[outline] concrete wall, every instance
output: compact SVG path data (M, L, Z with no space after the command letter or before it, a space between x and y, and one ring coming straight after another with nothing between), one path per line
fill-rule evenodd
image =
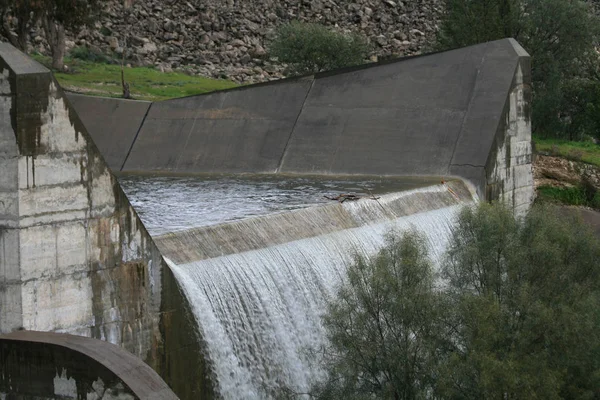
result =
M185 326L185 305L182 299L165 291L163 285L169 286L171 293L176 285L162 257L79 119L48 70L6 44L0 45L0 333L7 333L18 329L63 332L105 340L121 346L150 364L175 388L187 390L188 377L171 375L171 371L177 371L179 359L169 354L180 354L181 344L168 332L170 325Z
M529 109L530 95L529 56L513 39L505 39L455 50L318 74L314 76L255 85L204 95L153 103L125 160L111 165L113 169L128 172L162 172L177 173L238 172L335 175L346 174L459 177L471 181L481 197L487 199L503 198L521 208L532 200ZM112 137L109 130L92 126L91 131Z
M176 400L177 398L162 379L147 365L138 358L118 347L103 341L73 335L28 331L19 331L6 335L0 336L0 363L2 370L0 377L0 399L58 399L117 400Z
M76 110L79 117L93 138L95 143L111 169L119 171L126 159L147 113L152 103L150 102L86 96L70 93L67 97Z

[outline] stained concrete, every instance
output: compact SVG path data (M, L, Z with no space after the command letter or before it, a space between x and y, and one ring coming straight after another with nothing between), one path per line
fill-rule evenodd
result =
M67 92L67 98L90 133L109 167L113 171L120 171L127 157L144 119L152 103L150 102L86 96Z
M77 336L47 332L17 331L12 333L0 336L0 363L2 370L0 377L0 392L9 397L45 399L53 399L58 397L66 399L105 399L176 400L178 398L156 372L138 358L119 347L103 341Z
M174 279L167 271L166 263L129 202L82 123L49 71L3 42L0 46L0 216L0 334L21 330L61 332L104 340L126 349L156 369L175 390L188 390L189 376L171 374L180 371L178 358L168 356L184 347L189 354L193 350L189 343L179 343L167 334L171 325L185 326L186 302L173 293ZM172 290L163 290L163 283Z
M528 54L511 38L459 49L333 71L303 78L289 79L186 98L153 103L122 170L126 172L155 172L192 173L229 172L341 175L351 174L374 175L459 177L472 183L481 199L504 199L519 212L528 208L532 200L530 102L530 62Z

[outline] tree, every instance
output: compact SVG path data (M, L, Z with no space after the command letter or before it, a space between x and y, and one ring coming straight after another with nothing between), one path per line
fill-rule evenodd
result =
M281 62L290 64L290 73L295 74L309 74L363 63L368 54L369 49L366 40L357 34L342 34L328 29L324 26L316 24L297 22L282 25L277 29L275 37L270 47L270 54Z
M454 399L598 399L600 394L600 242L582 222L571 216L563 216L554 208L535 207L525 218L515 218L511 210L500 204L483 204L461 211L450 239L447 252L441 266L440 285L436 287L432 268L422 236L414 231L388 237L385 247L372 259L358 257L347 273L347 277L323 318L329 344L323 353L323 365L328 378L313 388L312 394L317 398Z
M542 134L558 131L562 133L570 129L572 121L580 116L580 111L569 106L573 99L573 88L577 85L579 95L589 96L583 93L590 89L589 82L599 82L589 69L598 66L598 58L594 47L598 42L600 27L599 21L592 11L590 5L580 0L447 0L446 11L437 40L437 48L442 49L456 48L507 37L512 37L522 44L532 57L533 109L533 130ZM591 127L587 125L587 133L600 135L600 126ZM578 126L583 128L586 124L579 121Z
M24 51L27 51L27 40L28 30L36 15L42 1L22 0L0 0L0 13L2 34L10 41L12 45ZM16 34L11 33L14 25Z
M40 16L45 33L46 38L51 50L52 56L52 68L62 70L64 66L65 46L65 28L76 30L89 23L92 17L99 9L101 0L45 0L43 8L40 11Z
M328 373L328 379L314 388L313 393L317 398L367 398L422 399L432 386L440 326L437 322L443 309L440 296L436 293L432 268L423 237L415 231L408 231L399 236L391 235L387 237L386 245L374 258L368 259L358 256L348 270L346 280L329 306L324 322L330 345L325 352L325 366Z
M75 30L90 22L92 17L99 9L102 0L0 0L0 13L2 17L2 24L3 34L10 40L12 44L24 51L27 49L27 34L31 24L37 21L41 21L52 56L52 65L54 69L62 70L64 65L65 45L65 28ZM17 33L15 38L10 31L10 25L8 19L16 19L15 25Z
M442 362L437 390L441 398L486 399L490 398L519 399L523 398L568 399L598 398L600 385L600 271L600 246L597 239L575 219L559 216L555 208L535 208L525 219L515 220L512 211L502 206L484 204L475 209L463 209L451 240L443 273L448 283L447 291L453 311L449 321L454 330L452 337L454 348Z

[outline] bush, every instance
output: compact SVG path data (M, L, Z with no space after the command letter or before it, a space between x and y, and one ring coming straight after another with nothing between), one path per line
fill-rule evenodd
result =
M322 399L363 399L367 398L410 399L590 399L597 398L600 381L600 310L600 241L575 217L562 215L554 208L536 207L524 218L515 218L511 210L501 205L481 204L462 210L453 229L445 259L442 263L443 284L436 287L432 267L422 238L416 231L389 238L384 249L372 259L358 258L348 271L347 278L329 307L323 321L331 346L324 352L325 382L314 386L311 394Z
M600 123L598 115L600 108L598 57L594 47L598 41L600 26L588 3L579 0L447 0L446 11L437 40L438 49L450 49L513 36L528 51L532 58L533 105L532 112L533 130L540 135L579 138L584 134L600 137Z
M278 27L274 40L270 46L270 55L278 58L279 61L290 65L289 72L294 75L309 74L363 63L368 56L369 48L365 39L357 34L344 34L333 31L321 25L309 23L292 22Z
M87 61L97 63L109 64L113 61L106 55L97 50L95 51L86 46L80 46L73 48L70 52L70 54L73 59L78 59L83 61Z
M331 346L325 350L325 365L329 375L327 381L313 388L313 395L319 398L348 399L382 398L409 399L419 398L419 394L431 390L440 325L438 321L444 310L442 301L434 286L434 275L424 238L415 231L409 231L399 236L391 234L387 237L386 245L374 258L357 257L347 272L347 279L338 292L337 298L330 304L324 322Z

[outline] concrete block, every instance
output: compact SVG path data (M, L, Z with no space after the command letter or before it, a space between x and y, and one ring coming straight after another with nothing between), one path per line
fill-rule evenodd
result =
M0 228L0 284L3 282L9 282L16 281L20 282L21 275L20 274L20 248L19 237L20 233L18 229L12 229Z
M41 128L41 139L40 137L41 148L45 149L45 153L58 153L81 152L85 151L87 142L84 136L78 133L70 120L68 110L63 99L54 97L50 97L47 112L44 116L45 122Z
M16 156L11 158L5 157L0 156L0 191L12 191L16 192L17 188L18 164L18 159ZM0 146L2 146L1 142Z
M113 258L115 249L115 243L121 244L119 219L112 215L112 217L98 218L88 220L87 232L88 240L88 261L91 263L99 263L100 268L113 268L115 260ZM112 262L112 265L106 265L106 262Z
M9 284L0 284L0 333L7 333L23 327L21 300L21 282L17 283Z
M532 154L532 148L531 141L520 141L513 139L510 144L510 150L511 158L521 159L526 158ZM516 164L511 164L514 165Z
M18 223L19 210L18 195L17 191L11 192L6 192L0 191L0 226L16 227Z
M11 97L6 97L0 96L0 158L16 157L19 153L15 133L13 129L10 112L12 105Z
M0 74L0 95L10 95L11 91L9 79L10 72L8 69L4 69Z
M88 270L86 249L87 247L87 241L86 228L84 223L79 221L74 223L62 224L58 226L56 231L57 267L57 275L67 275Z
M29 217L36 217L41 214L45 216L44 222L58 221L65 220L61 214L73 211L84 211L89 209L88 194L86 187L80 183L68 186L40 187L20 190L19 199L20 197L20 214L22 218Z
M22 298L23 308L23 324L26 329L31 330L50 331L71 327L83 327L93 325L92 302L93 295L89 275L72 275L58 279L41 279L28 281L23 284Z
M99 216L108 216L115 212L115 192L114 185L117 184L115 180L111 175L108 169L105 169L100 175L92 177L92 181L89 183L91 186L91 194L90 198L91 202L91 217L95 218Z
M20 157L19 162L19 189L25 189L53 185L80 184L82 180L82 175L83 167L86 162L86 156L81 153L65 153L61 155L52 157L44 155L33 157Z
M523 206L530 207L534 199L534 194L535 192L533 186L523 186L525 187L516 188L514 191L514 203L515 207L521 207Z
M532 167L531 164L526 164L524 165L518 165L513 167L514 181L514 188L528 187L532 187L534 184Z
M43 277L50 277L55 275L57 271L57 232L58 228L53 226L43 225L41 226L34 226L20 230L20 254L21 280L26 281Z

